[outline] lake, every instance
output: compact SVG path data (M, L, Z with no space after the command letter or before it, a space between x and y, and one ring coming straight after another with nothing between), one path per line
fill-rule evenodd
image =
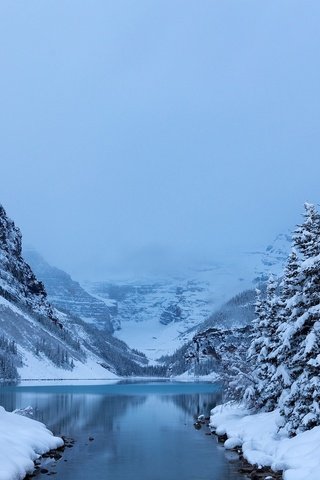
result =
M0 404L8 410L32 406L34 410L34 418L43 422L57 435L72 437L75 441L73 448L67 448L58 462L48 461L47 470L56 472L54 478L64 480L127 480L239 480L245 478L237 472L238 462L235 455L229 462L230 455L217 442L215 436L205 435L210 431L206 425L197 431L192 424L199 414L209 415L210 409L222 400L219 386L207 383L177 383L167 382L133 383L121 382L116 384L90 385L18 386L0 388ZM38 475L39 479L48 475Z

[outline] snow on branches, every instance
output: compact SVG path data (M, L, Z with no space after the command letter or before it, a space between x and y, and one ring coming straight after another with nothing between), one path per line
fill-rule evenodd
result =
M320 360L320 215L314 205L305 204L304 222L295 229L293 240L293 249L288 259L282 279L278 283L272 276L269 280L265 297L264 299L258 291L256 306L256 318L254 322L252 340L247 356L252 366L253 386L251 390L249 405L259 410L271 411L279 407L284 420L284 426L291 436L320 424L320 378L319 374Z

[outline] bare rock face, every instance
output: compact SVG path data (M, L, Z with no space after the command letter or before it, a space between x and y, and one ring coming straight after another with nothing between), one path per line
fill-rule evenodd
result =
M28 264L24 260L22 256L22 238L20 230L16 227L14 223L7 215L4 208L0 205L0 294L5 298L21 306L24 306L36 313L43 315L57 322L53 309L47 299L47 295L43 283L38 280Z
M208 329L195 335L185 355L186 359L195 360L198 364L209 358L213 359L216 364L216 370L218 371L220 367L225 367L225 363L230 362L240 348L247 350L250 339L250 336L252 328L250 324L245 326L229 329L214 328L214 327Z
M171 302L161 313L160 318L160 322L165 325L166 325L172 322L177 322L182 321L183 316L181 307L177 304L173 302Z

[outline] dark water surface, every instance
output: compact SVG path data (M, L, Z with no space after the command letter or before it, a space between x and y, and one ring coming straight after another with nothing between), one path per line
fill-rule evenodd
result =
M200 430L195 430L193 426L194 419L201 414L208 415L211 408L221 401L219 387L212 384L152 383L123 383L104 385L78 386L4 387L0 388L0 404L8 410L30 406L34 407L34 418L45 423L55 434L69 436L75 439L74 448L66 449L61 460L48 466L49 471L58 472L52 477L58 480L101 480L239 480L244 478L237 473L237 462L229 462L225 451L216 441L215 437L206 435L209 429L205 426ZM40 478L50 478L43 474ZM94 441L89 441L89 437L93 437Z

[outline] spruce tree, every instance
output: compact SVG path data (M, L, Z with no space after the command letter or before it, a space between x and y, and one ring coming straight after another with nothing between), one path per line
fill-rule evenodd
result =
M300 315L301 308L300 263L295 249L293 249L288 259L284 272L283 278L280 284L280 297L279 301L280 307L278 311L278 326L275 339L272 350L269 356L273 362L275 367L275 371L271 379L271 383L270 388L275 391L278 399L277 403L284 416L283 405L284 400L288 394L288 390L292 383L291 359L294 348L294 343L293 338L294 330L293 326L296 317Z
M278 399L280 393L276 376L277 366L276 359L273 353L278 346L279 311L281 306L279 298L277 294L277 280L272 276L270 276L267 286L266 296L264 310L265 319L264 320L265 331L262 340L261 349L257 358L258 362L258 368L257 375L259 380L258 385L258 405L266 411L272 411L276 407Z
M252 341L248 353L248 360L253 363L252 375L254 384L250 391L250 406L269 411L274 409L277 398L274 390L271 386L271 379L275 373L276 369L274 359L269 357L274 347L274 340L278 326L278 318L279 302L276 294L277 284L275 279L272 275L269 279L265 299L261 299L261 292L257 290L256 313L257 316L253 324L253 330ZM249 396L247 391L246 398L248 401Z
M304 220L303 224L297 226L293 236L294 244L299 251L302 255L304 259L314 257L320 254L320 244L319 240L320 236L320 216L314 204L305 203L304 206L305 207Z
M315 206L310 204L305 204L304 222L296 228L294 235L294 249L289 257L280 286L280 295L277 294L277 283L273 278L269 279L265 300L258 292L256 307L257 316L253 324L253 336L247 359L252 362L252 375L255 381L250 393L250 406L269 411L279 407L284 418L287 431L292 435L320 424L320 253L320 216Z
M292 382L290 390L281 409L284 415L289 433L294 434L320 424L320 379L318 372L320 365L320 227L320 216L316 209L313 205L305 204L304 224L298 226L295 232L294 242L302 257L298 273L295 278L296 286L296 291L290 302L287 302L288 314L288 326L284 333L284 338L290 345L291 349L288 363Z
M249 407L257 409L259 408L258 401L259 394L258 387L259 383L258 366L258 357L262 348L263 343L262 339L265 337L266 325L265 303L261 296L261 291L257 289L256 294L255 311L256 317L252 323L253 329L250 346L247 355L247 360L251 367L251 382L244 392L244 400Z

